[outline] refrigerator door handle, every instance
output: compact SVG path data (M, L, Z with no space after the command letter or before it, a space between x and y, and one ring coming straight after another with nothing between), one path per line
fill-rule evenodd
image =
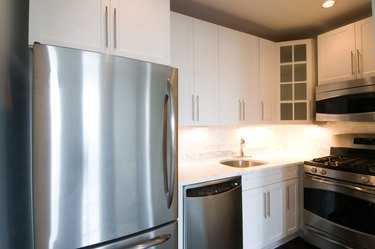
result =
M85 247L83 248L108 249L114 248L129 249L144 249L153 247L166 242L173 236L170 234L163 234L153 238L142 241L135 244L128 245L128 243L124 244L124 241L120 241L113 244L108 244L100 246L94 247Z
M172 88L173 83L168 79L168 88L167 92L165 96L164 107L164 117L165 115L164 122L164 153L163 151L164 159L164 172L165 190L167 201L168 208L170 208L172 204L174 192L176 165L175 166L176 136L175 118L174 98ZM169 179L168 178L168 166L170 166L170 170ZM167 164L169 160L170 165Z
M171 238L171 234L164 234L143 242L133 246L126 248L127 249L144 249L148 248L164 243L170 239Z

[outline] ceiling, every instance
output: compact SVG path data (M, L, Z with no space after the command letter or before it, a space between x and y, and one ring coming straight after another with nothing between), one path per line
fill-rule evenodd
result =
M281 41L311 38L317 35L371 15L371 0L336 0L336 5L328 10L321 7L323 0L170 0L171 6L171 10L183 14L230 28L258 36L267 39L275 41Z

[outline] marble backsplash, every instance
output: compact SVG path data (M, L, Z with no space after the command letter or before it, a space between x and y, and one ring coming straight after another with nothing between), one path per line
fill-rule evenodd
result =
M271 153L285 153L292 154L299 153L302 155L306 154L320 156L328 155L331 142L331 137L333 134L354 133L375 133L375 122L330 122L307 125L257 125L236 127L232 126L188 127L179 127L179 162L190 162L228 156L234 156L239 155L241 138L245 139L245 155L255 156L260 154Z

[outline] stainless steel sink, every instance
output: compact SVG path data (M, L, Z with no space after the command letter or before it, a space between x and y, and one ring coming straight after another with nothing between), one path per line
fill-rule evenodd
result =
M220 161L220 163L227 166L240 168L247 167L251 167L263 165L267 164L267 162L253 159L228 159Z

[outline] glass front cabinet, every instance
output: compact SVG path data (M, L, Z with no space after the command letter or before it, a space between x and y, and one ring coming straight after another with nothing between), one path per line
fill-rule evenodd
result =
M314 112L313 98L316 81L316 44L315 40L310 39L306 40L302 40L283 42L278 43L278 84L277 88L279 104L278 105L278 120L281 122L299 122L303 123L312 121Z

